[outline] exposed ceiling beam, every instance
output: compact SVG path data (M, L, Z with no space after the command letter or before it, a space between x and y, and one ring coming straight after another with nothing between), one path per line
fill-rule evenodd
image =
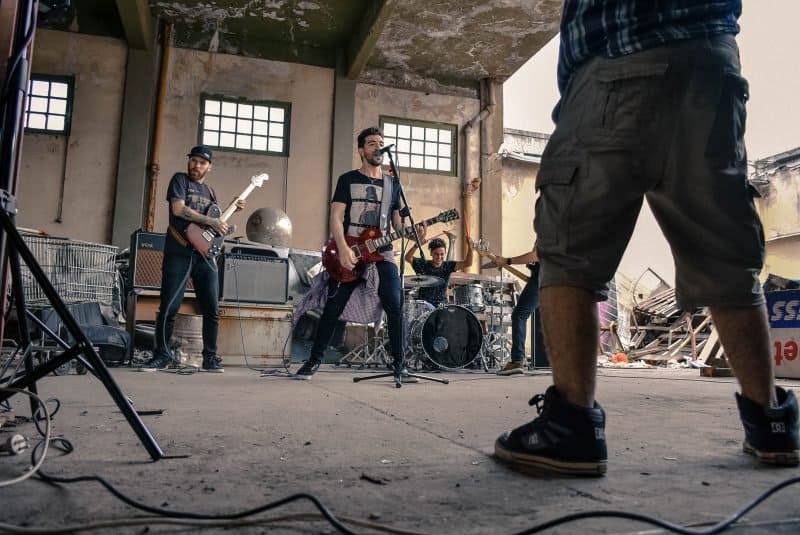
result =
M152 41L152 16L149 5L147 0L116 0L116 4L128 43L131 48L138 49L148 49Z
M363 70L393 10L397 0L382 0L369 2L363 18L348 44L347 51L347 62L348 66L347 77L351 79L357 79Z

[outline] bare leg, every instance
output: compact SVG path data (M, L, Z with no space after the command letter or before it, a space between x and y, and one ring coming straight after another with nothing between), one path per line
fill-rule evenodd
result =
M743 396L759 404L766 406L777 404L773 377L774 373L771 352L768 320L765 305L735 308L727 307L710 307L713 322L717 329L727 358L740 384Z
M540 304L542 324L547 354L552 367L554 384L559 392L572 404L587 407L593 407L596 385L596 370L599 338L597 310L594 292L581 288L561 286L540 289Z

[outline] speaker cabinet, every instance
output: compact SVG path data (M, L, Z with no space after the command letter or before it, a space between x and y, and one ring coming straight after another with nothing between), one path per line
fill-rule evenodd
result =
M229 301L257 303L284 304L288 301L288 259L261 254L256 255L252 254L227 253L221 256L219 267L220 286L220 301Z
M130 258L130 263L128 275L129 281L129 287L153 290L160 290L164 246L166 235L162 233L155 233L138 230L131 235ZM186 289L193 292L193 285L190 278Z

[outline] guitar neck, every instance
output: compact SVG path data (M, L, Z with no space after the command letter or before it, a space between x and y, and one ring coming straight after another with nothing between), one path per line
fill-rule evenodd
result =
M496 264L500 269L504 269L519 278L525 282L528 282L530 278L529 276L514 268L508 265L503 265L497 264L497 260L497 256L489 252L483 251L476 249L480 256L488 258Z
M370 241L376 248L380 248L389 244L403 236L413 235L413 226L409 226L397 231L388 234L379 238L376 238ZM423 225L427 226L439 221L439 216L430 218L422 222Z
M238 197L234 199L221 215L220 218L222 221L226 221L236 210L236 204L239 200L243 200L247 198L251 192L255 189L255 185L251 183L247 187Z

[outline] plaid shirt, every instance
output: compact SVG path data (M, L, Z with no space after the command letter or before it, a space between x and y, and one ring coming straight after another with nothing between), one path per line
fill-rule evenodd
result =
M740 31L737 20L741 14L742 5L740 0L565 0L560 25L560 45L558 67L558 84L560 92L564 93L571 75L580 64L594 56L617 57L659 46L673 41L698 38L721 34L736 34Z

